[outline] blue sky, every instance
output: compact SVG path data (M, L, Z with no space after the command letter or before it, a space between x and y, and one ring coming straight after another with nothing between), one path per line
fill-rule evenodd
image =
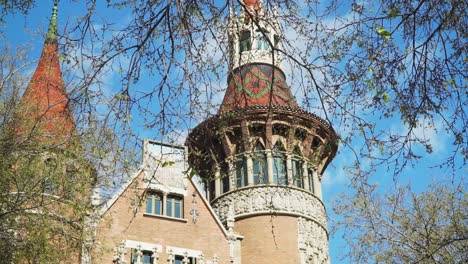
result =
M6 23L2 25L3 38L13 47L27 44L31 49L28 55L31 61L38 59L43 45L44 35L47 30L53 4L53 0L47 0L31 10L26 17L20 14L6 17ZM418 191L423 191L434 178L449 177L449 172L439 169L430 167L441 162L443 158L453 150L451 139L446 134L444 130L435 130L422 122L415 132L426 137L432 144L435 152L430 156L424 156L416 165L406 167L402 173L399 183L409 182ZM338 195L343 192L350 192L347 187L349 183L348 174L344 168L352 165L355 159L350 149L345 146L340 146L340 151L325 173L323 180L323 196L330 219L336 217L331 210L333 201L339 198ZM63 32L65 26L70 26L77 19L86 13L86 7L81 2L63 1L59 6L59 14L58 18L59 32ZM348 263L340 260L341 254L346 244L339 233L330 238L330 252L332 263ZM374 172L373 181L378 182L383 191L395 184L392 178L387 176L392 172L383 167ZM380 128L403 134L408 130L398 117L394 117L379 123ZM130 15L123 10L110 13L100 6L99 8L106 19L122 23L130 19ZM115 86L120 85L116 77L117 73L109 71L105 82L109 91L115 91ZM161 139L156 136L154 132L137 126L136 130L141 138ZM142 87L154 81L149 77L144 77L138 85ZM222 99L222 91L212 94L214 100L219 100L213 104L219 104ZM335 125L335 130L342 135L349 133L346 128ZM299 99L299 104L304 96L293 87L293 91ZM356 139L352 144L357 148L363 144L363 140ZM193 127L198 122L195 120L188 120L186 126ZM459 170L457 178L467 174L466 168ZM416 146L415 150L421 154L425 153L424 148ZM224 83L213 83L218 89L222 89ZM25 74L31 74L35 65L30 68ZM178 131L183 136L187 132L183 130ZM134 124L138 122L141 117L136 117ZM436 120L436 128L441 120ZM365 165L365 160L361 162ZM106 1L97 1L101 3Z

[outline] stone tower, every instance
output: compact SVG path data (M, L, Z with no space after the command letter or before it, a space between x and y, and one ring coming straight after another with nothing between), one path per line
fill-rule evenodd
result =
M223 102L217 114L198 125L189 135L187 142L189 150L188 162L196 173L206 180L206 190L209 201L222 222L243 238L240 253L242 263L329 263L328 242L325 207L322 201L321 182L323 172L336 154L339 138L329 123L319 117L300 108L288 87L284 70L281 40L284 36L280 28L276 10L266 10L260 0L245 0L237 11L231 10L229 26L230 59L228 85Z

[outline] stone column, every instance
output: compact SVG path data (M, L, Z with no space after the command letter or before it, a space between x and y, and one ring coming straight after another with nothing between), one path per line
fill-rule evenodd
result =
M229 178L229 191L235 190L237 187L236 174L235 176L234 164L232 159L228 159L230 160L227 160L228 164L228 170L227 174Z
M305 190L310 191L309 186L308 176L308 172L307 161L303 161L302 166L302 173L303 187Z
M272 152L271 150L267 150L265 151L266 153L267 166L268 182L270 184L274 184L273 171L273 159Z
M253 168L252 153L248 152L246 152L246 156L247 162L246 160L247 166L247 178L248 182L247 185L250 186L254 185L253 172Z
M221 193L221 186L222 182L221 181L219 167L216 168L215 177L215 191L214 198L219 197Z
M163 192L162 202L161 209L161 215L166 215L166 209L167 201L167 197L168 193L167 192Z
M137 249L136 254L136 264L143 264L143 259L142 261L143 254L141 250L141 249L140 245Z
M206 188L205 186L206 194L206 199L207 197L208 201L211 201L213 197L211 196L215 195L211 193L210 190L210 182L209 180L205 180Z
M204 255L202 254L198 256L197 260L197 264L204 264Z
M168 264L174 264L175 258L175 257L172 250L170 250L166 253L168 253L168 257L167 258Z
M292 186L293 184L292 169L292 165L291 156L292 155L288 154L286 156L286 168L287 176L288 186Z
M152 259L152 264L158 264L159 257L158 250L159 249L155 248L153 250L152 256L151 256L153 260Z
M184 252L184 257L182 261L182 264L189 264L189 262L188 253L186 252Z

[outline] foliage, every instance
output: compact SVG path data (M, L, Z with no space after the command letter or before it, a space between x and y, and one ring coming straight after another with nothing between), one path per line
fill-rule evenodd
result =
M78 149L69 148L65 149L53 147L35 142L31 145L23 142L17 144L13 137L6 137L3 133L0 146L0 152L2 157L0 167L1 174L0 181L1 194L0 202L1 206L0 215L0 235L5 243L1 246L11 247L15 250L2 248L2 252L12 254L4 257L15 262L20 262L24 260L43 263L56 263L60 260L78 256L82 237L84 219L90 211L90 193L95 179L94 172L89 163Z
M338 221L337 228L344 228L344 237L347 241L350 248L346 250L352 263L466 263L468 259L468 254L466 250L468 246L468 198L463 182L439 181L431 185L429 189L419 193L413 192L409 186L397 187L390 193L383 194L379 193L377 185L360 186L354 195L344 195L334 209L344 218Z
M449 169L454 176L465 166L468 153L467 106L468 102L467 75L467 3L462 0L420 0L416 1L384 0L343 1L339 0L322 1L264 0L264 8L270 12L277 5L282 28L287 34L281 38L283 48L279 51L287 58L288 82L308 110L319 114L332 123L341 133L342 151L354 153L356 170L351 173L352 187L360 196L373 195L367 188L375 171L381 169L396 180L407 166L415 165L421 157L437 155L430 133L446 134L451 145L439 163L430 165L437 169ZM217 110L220 95L225 87L229 52L226 36L229 7L241 12L242 1L170 1L106 1L106 6L95 0L85 2L87 13L67 28L61 39L67 71L77 74L72 81L75 110L78 122L83 127L93 130L96 122L112 132L105 136L96 136L98 145L117 134L119 148L110 147L114 154L138 145L137 136L142 135L167 141L171 139L179 140L194 124ZM2 1L0 7L4 15L19 12L25 13L38 1L26 1L26 6L16 1ZM105 158L108 152L89 144L86 148L105 167L113 167ZM121 84L110 88L104 86L104 77L120 78ZM108 18L101 10L111 11L114 17ZM430 198L430 190L417 199ZM123 15L129 16L125 23L120 22ZM348 221L349 227L362 228ZM414 204L405 204L414 211ZM133 164L125 158L122 163ZM153 85L141 87L142 83ZM398 124L396 128L388 123ZM353 202L353 197L345 197ZM353 215L343 215L352 219Z
M303 99L303 103L311 111L319 113L342 130L342 142L354 152L357 159L367 159L371 164L366 172L372 172L375 166L386 166L396 177L408 164L412 164L425 154L430 155L434 149L429 138L417 132L422 129L446 133L450 138L455 150L438 164L455 170L465 164L467 155L466 106L467 102L466 45L463 41L467 36L466 2L461 0L445 1L428 0L412 1L395 0L350 2L346 1L288 1L263 1L265 10L272 12L274 4L278 7L279 18L286 35L282 37L284 55L288 57L290 84ZM64 56L70 71L82 70L75 81L77 104L86 114L98 110L97 104L105 104L107 126L118 128L124 138L135 136L135 129L150 131L158 137L168 137L172 131L189 130L194 119L198 121L218 108L210 102L223 90L229 58L226 23L230 7L240 14L241 1L108 1L105 9L122 15L131 14L127 23L114 23L103 17L97 1L87 0L86 4L88 12L64 34ZM107 91L101 87L96 88L96 77L121 77L122 85ZM23 7L14 2L0 6L7 13ZM390 129L385 121L399 121L402 129ZM152 79L153 86L141 89L138 84Z

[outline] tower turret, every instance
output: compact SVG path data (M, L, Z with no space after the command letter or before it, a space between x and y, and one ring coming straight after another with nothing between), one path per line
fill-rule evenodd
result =
M297 108L297 103L286 83L283 65L283 56L280 51L282 47L280 40L283 36L279 26L278 15L276 10L272 11L265 11L262 6L262 1L245 1L245 5L238 16L232 8L230 14L228 35L230 46L230 61L228 81L228 86L219 113L223 113L235 109L247 106L264 105L279 105L289 107Z
M218 114L204 121L191 131L186 142L189 148L189 164L207 183L207 193L213 207L221 220L226 223L227 219L235 218L234 231L245 237L242 243L242 263L329 263L325 208L322 202L321 181L323 172L336 154L339 138L329 123L319 117L300 108L287 85L280 54L282 34L280 30L277 12L263 9L262 1L244 1L238 16L231 10L229 33L231 47L231 62L226 93Z

